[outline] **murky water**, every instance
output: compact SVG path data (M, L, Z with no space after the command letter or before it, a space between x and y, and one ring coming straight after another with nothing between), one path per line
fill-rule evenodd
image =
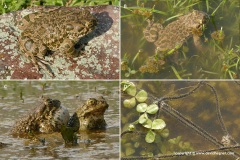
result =
M122 34L121 39L121 50L122 60L128 62L129 69L122 71L122 78L128 78L136 79L140 78L147 79L180 79L178 78L187 79L220 79L239 78L240 69L236 62L239 61L239 23L238 4L237 0L227 1L221 4L222 0L208 1L175 1L171 0L155 1L133 0L135 1L123 0L121 4L122 6L126 5L126 8L122 8L121 17L121 30ZM201 37L201 41L203 45L203 49L198 49L194 44L192 38L188 39L185 44L172 55L164 59L165 64L160 63L155 65L151 70L159 70L154 73L146 72L143 73L140 69L140 67L145 66L148 58L158 54L154 59L159 59L160 53L156 54L155 50L156 46L152 43L146 41L143 35L143 31L147 24L147 19L151 19L153 17L149 17L152 11L154 22L160 23L164 26L176 20L178 15L191 12L193 9L207 13L210 17L203 34ZM219 42L210 37L213 32L222 29L225 35L224 41ZM131 70L137 71L136 73Z
M1 119L0 124L0 142L7 144L6 146L0 147L0 159L76 159L118 159L119 155L119 105L118 82L114 82L110 81L106 82L99 82L61 81L2 81L0 84L0 115ZM64 141L59 133L55 133L50 135L39 135L38 138L45 139L45 145L37 141L21 138L13 138L9 133L9 132L15 121L33 109L38 101L41 95L49 96L54 99L59 99L63 105L67 108L71 114L89 98L93 98L101 95L105 98L109 105L108 109L105 113L105 118L107 125L106 131L82 132L78 135L78 146L65 146Z
M151 155L164 154L176 152L206 150L219 148L216 145L202 137L190 127L185 125L178 120L162 110L160 112L160 118L166 122L166 127L169 131L169 136L166 138L161 137L161 142L149 144L145 142L145 138L147 130L136 125L137 130L138 128L144 135L128 134L123 136L121 142L122 146L121 151L123 156L130 156ZM202 128L221 142L224 132L221 127L218 118L216 110L216 99L213 91L208 85L203 85L193 93L183 98L165 102L168 104L194 123ZM240 111L238 107L240 103L240 82L222 82L216 81L218 82L206 82L214 88L217 94L219 104L221 111L222 118L228 131L229 135L233 137L239 144L240 141L240 133L239 135L240 127L240 119L239 117ZM175 96L186 93L193 89L199 82L176 82L148 81L140 82L136 82L134 82L139 90L143 89L155 97L159 98L169 96ZM130 109L122 106L122 120L121 118L122 131L128 129L129 124L137 120L141 114L137 113L136 107ZM215 160L234 159L232 156L212 156L197 156L193 159L213 159ZM177 137L181 135L181 143L178 145L171 145L168 140ZM155 100L149 94L147 104L149 105ZM175 157L175 159L190 159L193 157L182 156L184 157ZM191 148L183 145L185 142L190 143ZM123 100L132 96L122 95ZM233 151L225 151L229 154L233 154ZM132 148L132 151L128 152L126 150L128 147L128 151ZM231 140L231 145L236 145ZM237 149L236 152L240 153L240 149ZM216 151L216 154L220 151Z

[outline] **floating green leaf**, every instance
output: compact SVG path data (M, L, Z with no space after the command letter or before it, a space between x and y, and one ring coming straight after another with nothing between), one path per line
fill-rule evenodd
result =
M132 74L136 74L137 71L135 70L131 70L130 74L131 73Z
M126 151L125 155L128 156L129 156L135 153L135 150L132 145L128 145L130 146L126 146Z
M122 81L121 84L122 91L123 91L132 96L135 96L136 94L136 87L134 83L132 82L126 81Z
M133 83L126 89L126 93L131 96L135 96L137 91L136 88L136 87Z
M176 144L176 138L171 138L173 139L169 139L168 142L172 144Z
M156 133L151 130L150 129L146 135L145 140L147 143L151 143L154 142L156 134Z
M179 136L176 138L176 142L179 143L181 141L182 137L180 136Z
M166 125L166 123L161 119L155 119L152 123L152 127L150 128L155 129L163 129Z
M123 80L121 83L121 88L123 92L124 90L124 93L129 86L130 88L130 86L132 83L126 80Z
M147 154L146 150L142 150L140 153L140 155L145 156Z
M180 141L179 146L181 149L186 150L191 150L191 147L190 142L186 142Z
M129 77L130 75L131 74L127 72L126 74L125 72L125 77Z
M149 128L149 130L152 126L152 121L149 119L148 118L146 122L142 124L145 128Z
M165 130L162 130L160 134L163 138L167 138L169 135L169 130L167 129L163 129Z
M166 154L167 153L167 149L165 145L161 145L160 148L162 154Z
M147 100L147 96L148 96L147 92L143 90L142 90L140 91L139 91L135 97L136 97L137 101L141 103L141 102L145 102Z
M126 143L125 142L124 147L128 148L126 147L133 147L132 143Z
M137 111L141 113L146 111L148 106L147 105L146 103L140 103L139 105L138 103L136 110L137 108Z
M179 137L173 138L168 140L169 143L174 144L179 144L180 140L181 140L181 136L177 136Z
M152 152L148 152L147 155L149 157L153 157L154 155L154 153Z
M135 126L131 124L130 124L128 128L129 131L133 131L135 128Z
M134 97L130 99L125 99L123 102L124 107L128 108L132 108L135 107L136 103L136 101Z
M157 105L156 104L152 104L147 107L147 111L146 112L150 114L155 114L159 109Z
M145 123L148 119L148 117L146 113L142 114L139 118L139 123L141 124Z

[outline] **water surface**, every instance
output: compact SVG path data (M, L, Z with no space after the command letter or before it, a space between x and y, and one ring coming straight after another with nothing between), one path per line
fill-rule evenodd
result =
M108 81L110 82L95 82L65 81L2 81L0 84L0 115L1 119L0 124L0 142L8 144L0 149L0 159L69 159L118 159L119 155L119 105L118 82ZM59 133L56 133L48 135L39 135L38 138L45 138L46 141L44 145L38 141L21 138L14 138L9 134L10 128L14 125L14 121L23 116L33 109L38 101L41 95L49 96L51 98L60 100L63 105L67 108L71 114L89 98L93 98L101 95L105 98L109 105L108 109L105 113L105 118L107 125L106 131L97 131L81 132L78 136L78 146L65 146L64 141Z
M206 1L178 0L180 1L168 0L151 1L137 0L132 1L128 0L124 0L120 2L122 6L121 15L121 49L122 61L129 63L128 64L128 69L125 68L122 72L122 78L143 79L207 79L236 79L240 77L239 52L239 4L238 0L225 1L224 4L222 0ZM156 46L152 43L146 41L143 35L143 31L147 24L147 19L151 19L165 26L174 21L180 16L188 13L194 10L202 11L208 14L210 18L201 37L203 48L199 49L193 44L193 38L189 38L172 56L164 59L165 63L164 65L160 63L157 72L153 73L142 73L139 68L145 65L148 58L158 54L155 58L160 59L159 57L160 53L156 54L155 50ZM225 36L222 42L213 39L210 34L222 28ZM122 64L122 69L127 66Z

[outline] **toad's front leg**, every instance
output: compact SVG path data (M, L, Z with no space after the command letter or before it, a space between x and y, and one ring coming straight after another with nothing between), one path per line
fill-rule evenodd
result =
M82 55L82 51L78 49L75 49L76 41L77 40L71 40L73 39L66 38L65 40L64 38L63 44L62 42L59 48L60 53L62 53L68 57L76 57L80 55L81 53Z
M48 62L44 60L44 55L45 55L47 51L47 47L39 41L34 41L31 39L27 37L21 36L19 39L19 44L20 50L24 55L26 57L32 62L37 69L38 72L40 69L41 68L45 70L51 77L54 77L54 75L51 71L51 70L46 66L50 64Z

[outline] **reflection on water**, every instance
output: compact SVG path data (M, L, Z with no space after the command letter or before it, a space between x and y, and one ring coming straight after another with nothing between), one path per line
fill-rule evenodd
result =
M8 145L0 147L0 158L11 159L27 159L31 158L38 159L67 159L71 158L78 159L105 159L109 158L118 159L119 155L119 107L118 82L98 82L60 81L2 81L0 84L0 115L1 119L0 124L0 141ZM34 108L41 95L48 96L55 99L59 99L63 105L67 108L71 114L89 98L93 98L101 95L105 98L109 105L108 109L105 113L105 119L107 124L107 128L105 131L87 132L82 132L77 135L79 142L77 146L65 146L64 141L59 133L55 133L50 135L38 135L38 138L43 139L45 138L45 146L37 139L31 140L20 138L13 138L9 133L10 130L14 123L14 121L21 117Z
M144 135L128 134L128 136L123 136L121 142L122 146L121 151L123 156L129 155L127 156L153 155L170 153L175 152L191 151L191 149L183 147L185 142L189 142L194 151L214 149L219 147L201 136L194 130L180 122L180 120L173 117L162 110L160 110L160 118L166 122L166 128L169 129L169 137L165 138L161 137L161 140L156 143L149 144L145 142L146 129L144 129L136 125L138 129L145 133ZM224 133L218 118L216 108L216 98L213 91L208 85L203 85L194 92L184 98L174 100L164 101L173 108L202 128L221 142L224 135ZM222 117L225 125L230 135L239 143L240 139L239 130L240 132L240 119L239 117L240 111L238 107L240 103L240 81L237 83L229 81L230 82L206 82L215 88L217 95ZM175 96L189 92L192 89L197 86L198 82L177 82L145 81L143 82L134 82L137 86L138 89L143 89L154 96L148 96L147 104L151 104L157 98L169 96ZM130 109L122 106L121 114L122 116L121 123L122 131L127 130L130 123L132 123L139 118L140 114L136 112L136 107ZM217 159L215 160L223 159L237 159L230 156L197 156L193 159ZM175 145L174 147L168 143L168 140L179 136L181 136L182 143L179 143L179 146ZM174 159L190 159L191 157L182 156L184 157L177 157ZM123 100L130 97L126 95L122 95ZM131 154L124 149L132 149ZM236 152L240 153L240 149L235 149ZM232 140L230 145L236 145ZM233 154L231 151L227 153Z

